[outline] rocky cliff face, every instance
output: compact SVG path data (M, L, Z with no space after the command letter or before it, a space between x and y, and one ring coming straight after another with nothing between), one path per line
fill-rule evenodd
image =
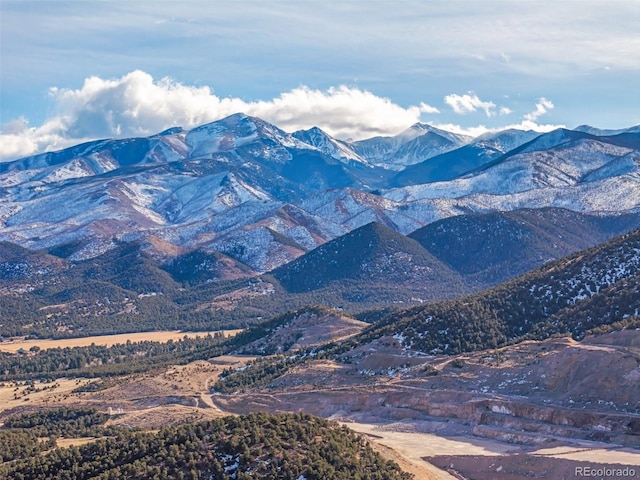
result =
M345 366L332 365L321 361L297 368L269 385L269 393L258 391L229 396L216 396L216 401L231 411L244 412L267 407L294 411L301 409L323 416L363 422L401 422L420 426L422 430L450 434L461 433L524 445L545 445L560 441L576 442L586 440L640 447L640 383L628 380L640 373L640 349L636 346L640 341L640 331L632 330L586 339L583 343L567 339L554 339L543 342L526 342L512 347L455 357L428 357L404 356L394 347L392 339L382 339L377 352L374 344L353 354L353 363ZM585 376L586 370L597 374Z

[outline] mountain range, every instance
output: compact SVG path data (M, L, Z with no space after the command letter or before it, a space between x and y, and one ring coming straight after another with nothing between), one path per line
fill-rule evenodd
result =
M288 133L260 119L238 114L188 131L176 127L147 138L102 140L0 164L0 300L4 309L39 334L74 335L97 327L90 319L101 317L100 331L142 330L162 327L197 328L215 312L219 326L231 326L316 303L355 311L384 305L448 299L490 287L573 252L594 246L640 226L640 128L604 132L586 125L574 130L559 129L548 133L508 130L472 139L419 123L395 136L349 142L335 139L318 128Z
M201 418L199 414L244 413L254 410L305 411L357 425L386 424L373 434L429 432L474 444L482 438L523 445L515 470L492 456L487 479L501 473L519 475L545 444L584 449L585 441L629 447L639 446L638 387L640 304L640 127L614 131L585 126L543 133L508 130L471 139L419 123L396 135L349 142L333 138L318 128L288 133L258 118L239 114L187 131L175 127L147 138L103 140L0 164L0 341L18 347L16 353L0 352L3 379L14 395L4 423L11 427L11 414L33 411L36 422L61 416L41 409L61 401L95 408L124 411L110 417L127 427L125 446L132 441L130 428ZM143 341L116 345L52 348L27 341L151 331L209 332L220 329L243 329L227 339L221 334L165 342ZM254 452L233 437L230 453L221 452L211 467L220 472L254 472L275 455L261 446ZM348 451L357 460L367 454L331 437L333 457L317 462L323 479ZM300 454L290 476L303 478L301 463L321 424L296 414L310 425L309 436L296 436ZM259 416L238 418L254 433L263 424L292 425L291 418ZM339 476L384 470L353 461ZM13 459L2 464L7 472L33 469L29 461ZM558 477L569 471L546 462L535 471ZM31 430L30 445L48 432ZM192 432L172 426L159 434ZM121 434L91 429L92 437ZM438 464L453 466L459 459L441 458ZM251 456L244 471L238 465ZM85 453L101 443L88 443ZM56 390L67 380L68 390Z
M587 332L618 322L637 321L640 310L640 228L609 241L549 263L507 282L476 294L447 301L419 306L391 314L363 333L359 341L365 343L385 335L393 337L404 346L424 352L449 354L493 348L528 339L542 340L556 334L569 334L580 340Z
M163 260L149 253L139 242L121 242L114 248L93 258L78 260L66 258L66 247L37 252L6 242L0 242L0 309L3 313L0 336L62 337L166 329L198 330L216 328L234 328L261 323L266 318L310 305L322 305L360 314L363 320L376 321L390 308L454 298L492 286L573 252L599 244L616 234L629 231L640 223L640 214L601 217L553 208L542 209L462 215L441 220L405 236L377 222L373 222L330 241L267 274L259 275L244 264L222 253L196 250Z
M188 131L173 128L147 138L103 140L0 164L0 239L32 249L57 249L73 260L92 258L115 247L119 241L139 241L154 255L167 259L199 249L227 255L260 273L272 270L335 238L374 221L405 235L437 220L467 213L484 213L528 208L561 207L577 212L611 216L640 210L640 134L637 127L618 132L601 132L590 127L544 133L509 130L472 139L418 123L398 135L351 142L336 140L318 128L289 134L260 119L238 114Z

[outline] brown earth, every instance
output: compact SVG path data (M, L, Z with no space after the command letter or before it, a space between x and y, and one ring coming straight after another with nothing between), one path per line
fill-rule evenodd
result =
M0 385L0 421L3 417L3 413L7 411L15 411L27 409L41 408L54 405L67 404L75 402L77 395L72 393L72 390L87 384L91 380L85 379L59 379L52 382L46 383L35 381L32 388L25 382L6 382Z
M612 473L593 477L600 478L620 479L627 478L639 478L640 467L611 463L605 464L583 461L578 461L547 457L541 457L523 454L494 457L465 455L461 456L444 456L428 457L426 460L451 474L456 478L463 480L467 479L480 480L520 480L526 478L541 478L559 480L573 480L582 476L579 472L583 472L586 467L597 470L606 468ZM592 477L590 474L584 478Z
M557 338L542 342L526 342L505 348L452 357L433 357L405 350L393 338L384 338L351 352L343 364L322 359L297 367L260 390L236 395L216 395L213 400L224 410L238 413L257 410L280 411L303 411L344 421L384 448L390 448L417 468L424 467L423 457L478 455L484 456L509 455L510 451L523 455L509 460L514 467L530 453L540 451L531 462L550 472L546 478L561 478L571 461L600 459L612 463L640 465L640 383L636 380L640 373L640 331L626 331L577 342L569 338ZM476 452L472 445L501 445L497 451ZM552 451L553 446L580 453L583 457L570 459L567 452ZM375 424L382 427L376 432L363 430L362 424ZM415 446L429 442L437 448L427 452ZM489 470L476 478L494 478ZM443 442L452 439L463 439L457 444ZM418 440L410 440L409 434L419 435Z
M323 313L305 312L292 319L287 326L276 330L272 333L242 348L242 351L261 353L267 352L276 353L290 352L314 346L318 346L333 342L347 339L359 333L369 325L365 322L359 321L350 317L337 314L331 310Z
M342 421L374 443L379 451L422 479L458 478L492 479L501 465L500 478L524 478L528 475L544 475L537 478L564 478L585 462L602 462L607 465L640 465L640 331L625 331L585 339L581 343L564 337L541 342L526 342L505 348L452 357L424 355L406 350L392 338L385 338L355 350L339 362L325 359L298 366L263 389L232 395L210 395L209 390L224 368L244 366L251 356L228 356L169 368L158 373L128 376L106 382L102 390L89 393L70 393L75 388L94 380L59 380L51 384L20 385L13 383L0 387L0 420L8 414L53 405L89 405L114 414L109 423L150 428L254 411L287 412L303 411ZM452 469L449 474L431 464ZM310 335L306 330L299 339Z
M214 405L208 392L211 384L216 382L221 371L230 366L241 366L254 357L244 356L223 356L215 358L212 362L198 361L182 366L175 366L156 373L139 374L104 380L103 389L92 392L73 393L73 389L102 380L88 379L60 379L50 383L35 382L32 388L25 382L9 382L0 386L0 421L10 415L37 410L47 407L53 408L61 406L89 406L114 415L114 422L138 426L184 423L197 419L206 419L229 414L221 411Z

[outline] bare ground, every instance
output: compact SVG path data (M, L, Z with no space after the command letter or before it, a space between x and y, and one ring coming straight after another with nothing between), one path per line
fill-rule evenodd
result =
M386 338L353 351L347 363L320 360L297 367L265 388L244 394L215 396L214 400L224 410L239 413L258 410L281 411L305 411L345 422L351 428L365 435L391 457L396 456L414 468L430 469L427 460L446 467L455 458L463 459L460 470L451 472L452 478L496 479L495 458L506 458L501 473L512 475L545 474L538 478L564 478L580 462L600 462L604 465L640 465L640 335L640 331L627 331L577 342L569 338L559 338L541 342L526 342L509 347L454 357L434 357L404 350L394 339ZM532 466L530 471L518 470L518 462ZM431 470L434 475L452 479L441 471Z
M419 479L494 479L497 475L508 480L533 475L542 478L574 478L575 466L588 464L640 466L640 332L632 331L575 341L563 338L540 342L527 342L501 349L453 357L433 357L403 350L393 339L383 339L353 352L347 363L321 359L296 368L264 389L237 395L210 395L209 390L224 368L244 366L253 356L228 356L167 368L163 372L122 377L101 391L75 394L70 391L90 380L59 380L50 385L36 382L29 392L27 385L10 383L0 387L0 418L9 411L17 412L52 405L87 405L115 413L110 423L153 429L165 425L210 419L218 416L256 411L287 412L305 411L345 422L349 427L367 437L384 456L395 461Z
M640 466L640 450L597 444L585 445L581 447L570 445L536 449L481 438L465 436L453 437L444 437L428 433L398 431L399 425L344 423L351 429L364 435L373 443L394 452L405 461L417 468L424 468L438 479L455 479L455 472L466 478L481 480L492 480L498 476L507 480L526 477L549 478L575 478L575 466L590 465L594 467L619 468ZM635 470L640 474L640 467Z
M240 366L255 357L241 356L221 356L212 362L198 361L182 366L175 366L158 373L132 375L108 380L107 388L95 392L73 393L72 390L97 380L94 379L60 379L49 383L35 382L31 388L26 382L9 382L0 386L0 419L10 414L40 409L46 407L73 406L89 406L97 408L101 411L113 413L120 423L127 423L144 427L144 422L155 425L178 422L181 417L181 423L189 422L192 418L206 419L229 414L221 411L214 405L209 394L209 386L216 381L222 370L231 365Z

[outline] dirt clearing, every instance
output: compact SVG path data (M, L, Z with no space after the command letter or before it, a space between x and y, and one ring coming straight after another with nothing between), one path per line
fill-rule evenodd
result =
M499 471L505 479L516 478L525 471L535 474L545 471L553 473L549 478L562 478L565 473L574 470L576 466L589 464L594 466L640 466L640 450L607 446L593 442L584 442L580 445L567 445L534 450L528 447L518 446L476 437L443 437L429 433L396 431L384 425L349 422L343 424L351 429L366 436L386 458L396 461L407 471L415 473L425 469L437 479L452 479L457 478L444 471L451 465L455 465L453 471L469 478L492 480ZM406 467L405 462L409 463L412 467ZM394 452L400 457L394 459ZM431 478L426 476L417 478Z

